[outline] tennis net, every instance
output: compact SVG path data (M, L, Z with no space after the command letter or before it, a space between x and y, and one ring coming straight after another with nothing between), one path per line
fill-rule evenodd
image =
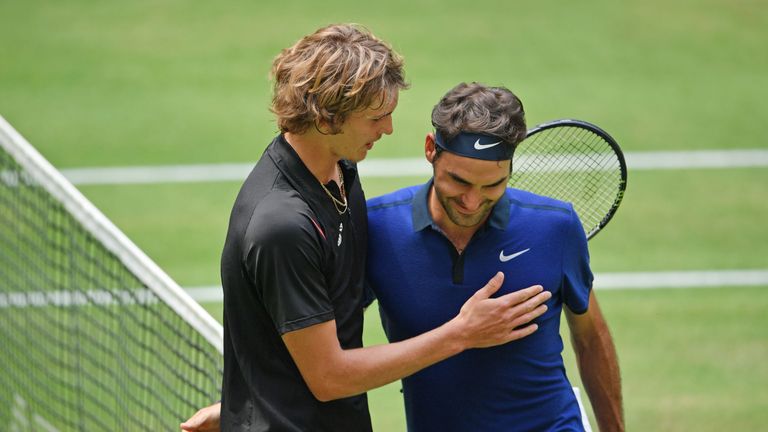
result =
M0 425L14 431L178 430L178 424L197 409L218 399L222 364L222 327L146 256L0 116L0 341Z

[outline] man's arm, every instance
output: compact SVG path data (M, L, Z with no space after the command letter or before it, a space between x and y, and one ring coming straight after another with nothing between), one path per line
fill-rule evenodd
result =
M525 337L538 330L536 324L527 324L547 310L545 303L551 296L551 292L543 291L541 286L534 286L496 298L488 298L502 286L503 274L497 274L486 286L476 292L462 307L458 315L447 323L431 331L401 342L348 350L342 350L337 337L335 321L330 321L283 334L283 339L309 388L318 400L326 401L359 394L412 374L419 370L467 349L494 346ZM192 417L181 425L182 430L203 432L219 430L221 404L217 403L201 409Z
M570 330L572 343L576 356L577 363L582 381L593 408L600 431L624 431L624 424L621 387L619 367L615 348L608 327L600 310L594 291L590 293L588 310L583 314L577 315L565 308L565 314Z
M530 335L538 328L535 324L523 326L546 311L545 303L552 295L548 292L544 292L540 286L534 286L496 298L488 298L501 287L503 275L499 273L484 287L476 292L464 305L456 317L440 327L410 339L395 343L348 350L342 349L337 338L335 320L283 334L283 339L310 390L318 400L325 401L356 395L413 374L419 370L470 348L478 348L498 345Z

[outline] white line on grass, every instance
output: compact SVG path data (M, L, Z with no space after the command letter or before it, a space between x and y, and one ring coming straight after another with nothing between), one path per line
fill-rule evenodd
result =
M32 291L0 292L0 308L17 307L35 307L58 306L65 307L94 305L105 306L118 304L122 305L145 304L157 303L159 299L150 289L134 289L113 291L109 290L56 290L50 291L42 290Z
M667 288L698 288L762 286L768 287L768 269L760 270L681 271L653 272L602 273L595 275L594 289L603 290ZM26 307L45 307L50 306L71 307L95 305L112 305L143 304L154 303L158 301L151 291L144 289L113 291L95 289L86 291L42 290L11 292L0 292L0 309ZM195 301L202 302L222 302L222 290L220 286L199 286L184 288Z
M685 271L651 272L605 273L596 274L594 284L597 289L635 289L658 288L694 288L748 286L768 286L768 270L721 270L719 271Z
M768 286L768 269L764 270L740 270L645 272L613 273L600 273L595 276L594 287L598 290L670 288L742 287L749 286ZM222 290L220 286L202 286L200 287L189 287L185 289L197 302L222 302Z
M96 167L61 169L62 173L75 185L113 184L180 183L196 182L241 181L245 178L253 167L253 163L229 163L223 164L105 167ZM712 150L692 151L630 152L625 155L629 171L644 170L696 169L710 169L760 167L768 167L768 150L753 149L751 150ZM384 177L427 176L431 175L431 166L422 158L373 158L360 163L360 174L365 177Z

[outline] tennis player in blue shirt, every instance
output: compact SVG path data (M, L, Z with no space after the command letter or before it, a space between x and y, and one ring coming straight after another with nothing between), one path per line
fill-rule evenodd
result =
M531 336L496 347L468 350L402 379L408 431L584 431L578 403L565 372L561 354L563 346L559 331L561 311L565 311L579 370L601 431L624 430L619 370L613 342L592 289L593 276L590 269L587 241L577 215L570 204L507 187L513 152L526 133L523 107L519 99L507 89L474 84L461 84L447 93L433 109L432 120L435 131L426 136L425 155L433 167L434 177L425 184L406 188L368 201L368 284L377 298L385 330L392 343L429 331L450 319L481 283L500 270L506 275L500 293L510 293L537 283L552 293L547 312L536 320L540 329Z

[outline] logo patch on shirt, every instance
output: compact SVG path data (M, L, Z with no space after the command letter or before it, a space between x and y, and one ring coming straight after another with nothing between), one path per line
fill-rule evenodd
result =
M529 248L509 255L505 255L503 250L501 250L499 256L499 260L502 262L506 262L511 260L529 251L531 249Z

